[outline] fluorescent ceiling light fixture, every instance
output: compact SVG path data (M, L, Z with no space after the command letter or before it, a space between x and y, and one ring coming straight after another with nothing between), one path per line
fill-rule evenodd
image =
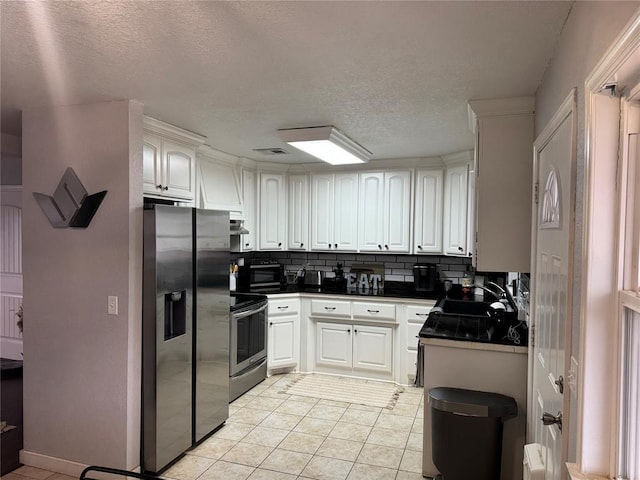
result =
M283 141L295 147L332 165L339 165L363 163L367 163L373 154L349 138L334 127L332 126L322 126L320 127L300 128L281 130L278 131L280 136Z

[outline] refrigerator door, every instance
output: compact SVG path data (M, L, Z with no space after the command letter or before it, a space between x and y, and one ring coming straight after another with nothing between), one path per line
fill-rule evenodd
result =
M144 211L143 247L144 251L143 282L143 374L143 430L142 435L143 471L159 472L192 445L192 322L193 298L192 209L172 206L157 205Z
M195 241L195 300L196 304L194 324L195 345L194 354L194 400L195 416L194 443L198 442L224 423L229 413L229 269L230 260L229 247L230 240L229 213L221 211L194 209Z

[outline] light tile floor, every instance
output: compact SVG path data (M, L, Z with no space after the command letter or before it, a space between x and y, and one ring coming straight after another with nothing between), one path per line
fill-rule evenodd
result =
M406 387L392 410L280 393L290 380L290 374L271 376L230 405L230 417L222 428L187 454L161 476L173 480L423 480L421 473L423 405L423 388ZM8 480L72 480L70 477L30 467L21 467L2 478Z

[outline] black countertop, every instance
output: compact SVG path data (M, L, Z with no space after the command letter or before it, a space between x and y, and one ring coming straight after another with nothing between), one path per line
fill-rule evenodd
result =
M400 282L384 281L384 289L360 289L356 288L350 289L338 289L331 285L320 286L302 286L293 284L285 286L279 289L264 291L259 293L272 294L297 293L315 293L331 295L349 295L365 297L385 297L408 298L427 300L436 300L444 295L440 292L419 292L415 291L413 283L409 282Z

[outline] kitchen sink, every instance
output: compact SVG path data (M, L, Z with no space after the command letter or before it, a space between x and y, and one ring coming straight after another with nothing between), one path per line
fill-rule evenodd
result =
M465 300L459 300L447 298L443 298L438 301L434 307L435 312L439 308L442 313L449 314L480 316L485 316L490 315L490 304L486 302Z

